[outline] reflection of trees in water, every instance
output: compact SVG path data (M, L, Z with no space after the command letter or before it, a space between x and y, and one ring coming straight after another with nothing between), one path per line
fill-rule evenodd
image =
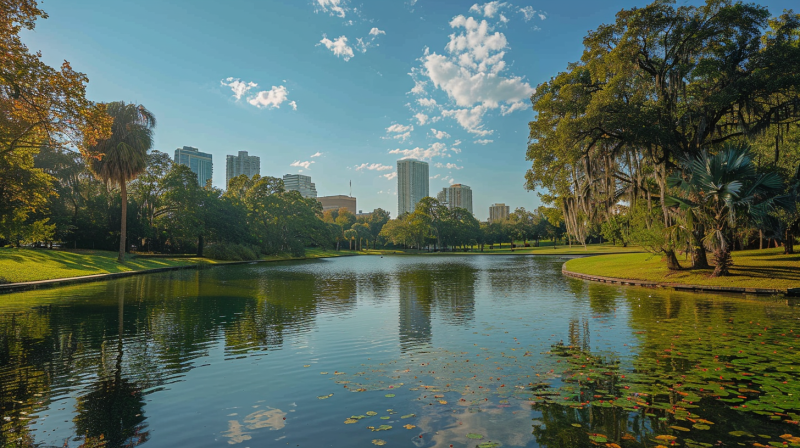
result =
M432 336L431 319L431 311L435 308L443 322L455 325L462 325L474 318L475 292L478 270L468 263L443 263L434 266L427 264L409 266L398 273L396 277L399 299L399 333L401 349L407 351L429 344Z

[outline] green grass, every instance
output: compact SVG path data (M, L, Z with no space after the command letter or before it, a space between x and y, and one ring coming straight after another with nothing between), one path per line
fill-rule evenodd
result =
M493 249L489 249L488 245L484 247L484 251L482 253L478 247L472 249L466 253L479 254L514 254L521 255L525 254L548 255L574 255L597 254L631 253L644 251L639 247L633 246L623 247L619 245L615 246L608 243L587 245L585 249L582 245L558 245L554 247L551 241L542 241L539 247L517 247L513 251L508 243L504 243L502 249L495 245ZM523 244L519 241L518 246Z
M0 283L13 283L79 277L91 275L144 270L202 264L219 264L224 262L203 258L137 257L128 254L125 263L120 264L116 262L117 252L84 250L57 250L0 248ZM316 249L308 249L304 257L294 257L290 255L278 255L262 257L263 261L281 261L324 258L354 255L377 255L403 253L402 251L382 250L368 250L360 252L345 250L340 251Z
M117 253L105 251L80 251L0 248L0 282L11 283L77 277L98 274L114 273L199 264L214 264L213 260L194 258L182 258L178 259L162 258L137 258L129 255L123 264L116 263Z
M567 270L577 273L624 279L706 286L723 286L745 288L786 289L800 287L800 255L784 255L782 247L762 250L738 251L733 253L734 266L732 267L730 276L718 278L710 278L713 269L696 270L669 271L660 256L648 254L617 254L583 258L571 260L566 263ZM683 266L690 266L688 261L680 260Z

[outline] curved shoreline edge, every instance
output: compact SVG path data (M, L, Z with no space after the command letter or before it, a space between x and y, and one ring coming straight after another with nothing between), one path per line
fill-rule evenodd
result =
M226 266L248 264L255 264L286 261L300 261L326 258L330 257L310 257L306 258L300 258L261 260L238 261L209 264L196 264L139 270L114 273L97 274L75 277L4 284L0 284L0 295L12 293L65 286L75 284L87 283L111 280L132 276L173 271L192 269L203 269L221 266ZM343 257L352 256L352 255L339 255L338 257Z
M698 292L733 293L742 294L767 295L787 295L789 291L780 289L751 288L735 287L713 286L707 286L686 284L665 282L657 282L642 280L624 279L583 274L570 271L566 268L566 262L562 266L562 274L568 277L595 282L602 283L615 284L625 286L636 286L648 288L670 288L681 291Z

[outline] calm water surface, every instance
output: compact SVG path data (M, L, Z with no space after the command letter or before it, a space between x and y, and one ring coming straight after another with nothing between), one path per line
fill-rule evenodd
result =
M0 446L119 446L360 447L379 445L402 447L513 447L800 446L800 307L787 299L711 296L591 284L561 276L563 258L514 256L366 257L236 266L148 275L108 282L0 296Z

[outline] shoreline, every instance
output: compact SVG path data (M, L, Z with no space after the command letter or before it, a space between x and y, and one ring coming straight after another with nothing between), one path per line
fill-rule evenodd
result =
M722 286L700 285L667 282L663 282L617 278L578 273L570 271L566 268L566 262L562 267L562 274L567 277L599 283L603 283L614 284L622 286L635 286L655 289L656 288L669 288L681 291L698 292L730 293L741 294L768 295L774 296L779 295L788 296L788 290L779 289L763 288L730 287Z

